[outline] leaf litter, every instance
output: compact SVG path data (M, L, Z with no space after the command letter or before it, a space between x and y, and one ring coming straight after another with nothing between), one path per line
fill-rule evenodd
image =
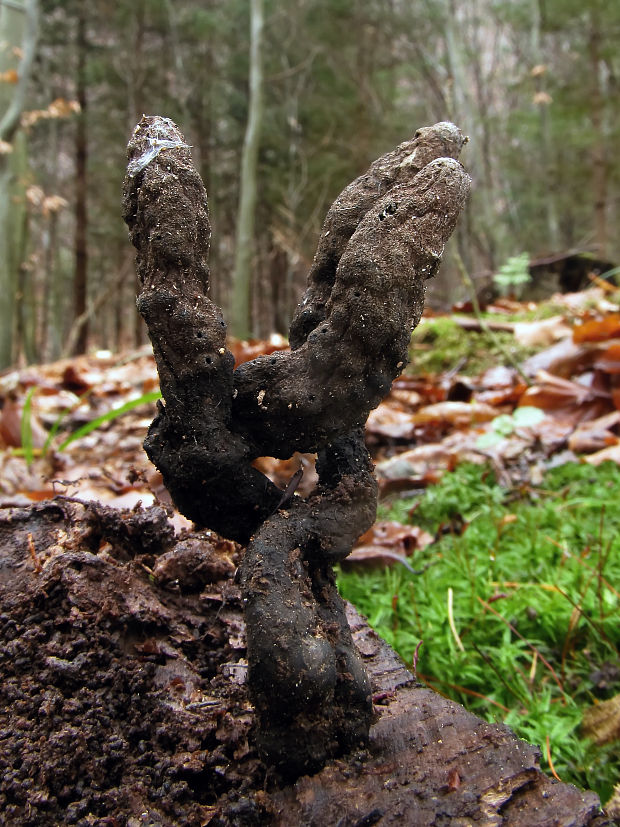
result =
M550 318L505 323L506 313L526 315L539 307L505 300L488 309L504 330L511 329L517 342L542 346L520 366L531 382L526 386L515 367L490 359L481 372L470 375L467 355L457 368L435 374L416 371L420 345L412 345L411 362L379 407L371 412L366 428L367 440L375 461L381 496L423 489L462 462L492 463L506 482L515 485L542 478L546 467L559 461L620 462L620 311L607 292L595 287L587 291L552 297L550 304L557 312ZM123 508L160 503L173 508L160 476L144 455L141 443L154 412L154 404L144 404L102 424L61 450L62 442L82 427L158 389L157 371L149 347L119 357L106 352L13 371L0 375L0 501L24 504L61 494ZM285 461L264 457L254 463L284 490L298 468L304 472L296 494L306 497L316 484L313 455L297 455ZM402 541L364 537L358 543L359 552L350 559L369 560L375 547L377 560L389 561L414 553L415 547L403 547ZM287 347L284 338L275 336L267 340L230 341L237 364ZM502 432L500 417L513 417L516 410L535 407L543 413L539 420L520 427L518 415L514 426ZM478 320L459 309L459 319L475 329ZM29 433L32 456L24 458L23 433ZM178 529L189 527L182 515L174 514ZM478 335L462 329L461 337ZM44 448L52 430L56 437ZM432 347L442 349L439 337Z

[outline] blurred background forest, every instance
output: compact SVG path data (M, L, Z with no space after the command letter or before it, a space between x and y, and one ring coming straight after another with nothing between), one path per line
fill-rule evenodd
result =
M235 331L258 336L285 332L303 288L324 215L334 197L376 157L412 135L416 128L449 118L471 137L462 159L473 177L473 194L432 292L431 304L444 307L463 295L465 271L480 290L507 259L526 252L535 260L568 251L588 251L603 262L620 260L618 228L620 163L620 2L611 0L294 0L0 0L0 369L13 364L49 360L90 348L126 349L142 345L146 336L135 310L134 255L119 210L127 140L142 113L170 116L183 130L208 191L213 231L211 261L213 298L231 315L233 274L243 256L250 263L249 323Z

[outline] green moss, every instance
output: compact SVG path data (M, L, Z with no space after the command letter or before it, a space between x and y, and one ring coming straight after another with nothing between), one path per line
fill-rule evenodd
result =
M597 700L620 693L620 673L612 671L605 687L597 685L597 670L617 663L620 644L619 604L620 576L620 470L612 462L594 468L574 463L549 471L541 487L509 492L501 488L488 468L463 464L416 499L397 501L385 516L417 524L440 537L437 543L415 554L412 565L423 573L415 576L400 565L383 571L342 573L339 582L344 597L349 598L410 665L417 644L423 640L417 670L434 686L489 720L505 720L520 736L543 747L549 735L553 763L562 780L594 789L606 801L620 772L617 744L599 748L579 732L583 710ZM448 622L448 589L453 589L453 620L464 650L460 648Z
M423 320L413 333L410 351L410 362L405 372L411 375L428 374L435 374L456 369L466 375L476 375L493 366L506 363L506 359L500 347L509 351L516 361L520 362L535 353L539 348L523 347L517 344L512 333L503 331L493 333L466 331L449 317L437 317Z

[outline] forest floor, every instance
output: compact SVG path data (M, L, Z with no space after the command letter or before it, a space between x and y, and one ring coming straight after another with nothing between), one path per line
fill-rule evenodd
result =
M243 549L208 532L199 532L172 508L158 473L141 450L158 387L153 357L147 349L121 357L107 353L9 372L0 377L0 670L0 823L20 825L84 824L119 825L338 823L342 826L399 823L428 824L544 824L533 819L527 795L557 802L558 824L612 823L597 815L596 797L543 779L533 747L498 793L480 769L466 771L420 741L422 767L409 755L406 782L385 759L387 747L402 761L404 746L395 744L394 729L407 705L408 725L419 733L432 696L434 723L459 714L428 689L421 688L355 613L351 615L357 643L373 676L378 716L370 750L328 766L315 787L309 778L287 789L262 762L252 745L253 717L245 686L244 634L240 595L233 576ZM395 503L415 491L432 490L446 474L468 462L490 467L505 491L538 484L550 468L566 462L620 464L620 307L615 296L597 288L537 306L505 302L488 309L482 322L465 308L451 318L427 316L414 335L411 365L369 419L366 438L374 457L383 502ZM413 520L388 520L360 540L346 567L414 566L416 553L438 540ZM298 492L303 497L315 485L312 456L302 455L285 462L264 458L257 462L283 489L300 465L305 470ZM516 748L504 728L470 716L464 725L472 744L490 743L495 753ZM276 341L232 345L238 362L285 345ZM613 702L620 688L611 671L604 698ZM440 779L441 807L428 793L429 779ZM420 820L401 821L414 800ZM618 592L612 583L604 597L617 603ZM618 744L617 718L609 739ZM337 803L325 803L338 787Z

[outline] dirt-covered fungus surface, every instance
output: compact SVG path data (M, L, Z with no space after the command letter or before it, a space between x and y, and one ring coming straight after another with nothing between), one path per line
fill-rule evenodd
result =
M352 641L344 606L336 588L333 564L349 555L356 539L374 523L378 489L362 430L370 411L378 405L407 362L410 337L422 314L426 281L433 276L468 195L470 179L457 159L466 140L456 125L444 122L418 130L412 138L377 160L337 198L324 223L308 285L291 327L292 350L257 358L234 369L222 313L208 295L210 228L207 195L184 137L172 120L144 115L130 138L122 210L137 252L138 304L152 342L163 398L145 441L145 451L159 470L178 510L198 525L248 545L239 567L247 630L249 691L257 714L257 740L268 761L291 779L324 766L326 761L367 742L372 716L370 682ZM295 451L317 452L318 487L307 499L294 497L295 479L283 493L251 463L261 455L288 459Z
M93 825L127 827L142 825L328 825L413 824L600 825L597 796L551 780L540 772L538 749L517 740L507 728L484 723L458 706L417 685L398 660L353 611L348 611L355 642L373 683L374 717L369 746L329 763L322 772L290 784L260 760L254 740L255 719L245 685L247 666L240 590L233 580L240 548L205 532L175 537L162 507L123 512L60 499L25 508L3 508L0 516L0 823L8 825Z

